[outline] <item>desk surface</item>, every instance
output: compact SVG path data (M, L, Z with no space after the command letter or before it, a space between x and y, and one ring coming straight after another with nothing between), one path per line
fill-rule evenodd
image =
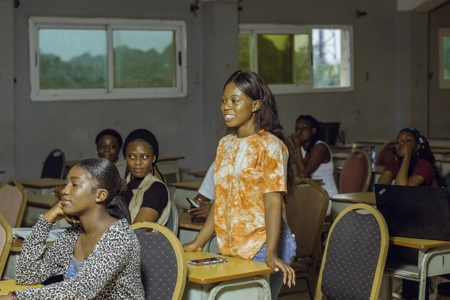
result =
M374 192L361 192L357 193L352 193L338 194L330 197L330 200L338 202L353 203L363 203L371 205L376 205L375 194Z
M385 144L389 142L390 142L394 141L390 139L368 139L364 140L359 140L355 141L355 143L360 144Z
M180 189L193 190L198 190L200 187L202 183L202 181L184 181L186 182L168 183L168 186L175 187Z
M376 165L375 167L375 171L372 172L375 174L382 174L384 170L385 166ZM341 165L340 167L336 167L336 171L338 172L342 171L343 167Z
M181 228L197 230L200 231L204 224L204 222L192 222L191 219L191 215L187 212L181 212L183 213L179 213L179 228Z
M22 251L22 247L23 243L24 240L20 238L13 238L12 243L10 250L10 252L20 252ZM50 247L53 243L54 242L47 242L46 245L46 247Z
M333 153L332 156L333 161L334 159L345 160L348 158L350 153Z
M390 237L389 240L390 240L390 244L407 247L410 248L421 249L425 249L441 247L450 246L450 241L431 240L423 239L412 238L400 237Z
M206 175L207 171L198 171L194 172L189 172L186 174L196 177L204 178Z
M38 178L34 179L22 179L18 181L25 187L42 188L40 189L49 188L53 188L59 185L65 185L66 181L66 180L62 179L46 178Z
M225 281L242 278L272 273L274 271L264 263L232 257L228 257L229 261L225 263L214 264L210 265L197 266L188 264L187 275L187 279L188 281L200 284L205 284ZM204 252L185 252L185 261L196 259L207 258L209 257L222 256L217 254Z
M168 161L172 161L176 160L175 161L180 159L184 159L186 157L182 156L160 156L159 155L157 163L158 162Z
M450 153L450 148L446 147L431 147L431 150L433 154L443 154Z
M10 279L12 280L1 280L0 283L0 295L6 294L12 291L22 290L28 288L39 288L44 286L40 284L34 285L18 285L16 284L14 279Z
M29 195L28 198L27 202L27 206L41 207L44 208L51 208L54 204L58 202L60 200L53 195Z

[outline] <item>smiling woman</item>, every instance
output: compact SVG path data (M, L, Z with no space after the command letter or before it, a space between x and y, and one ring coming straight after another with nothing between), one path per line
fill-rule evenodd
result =
M156 164L159 154L159 146L156 137L149 131L145 129L138 129L131 132L126 139L123 148L123 153L125 157L129 173L126 178L127 186L127 190L121 194L124 198L129 209L132 223L143 222L156 222L162 225L166 224L169 218L171 208L168 189L164 182L155 177Z
M0 296L0 299L135 299L144 299L144 293L140 275L140 246L136 236L125 219L118 220L108 214L106 207L124 187L116 167L109 160L96 158L81 161L70 170L66 185L62 191L62 199L40 218L23 244L22 253L17 265L16 276L16 283L27 285L41 283L52 276L63 273L65 280L37 289L28 288L22 291L12 292L8 295ZM45 243L55 222L64 218L74 224L60 235L50 248L46 248Z
M126 163L122 158L118 157L123 143L121 135L115 130L111 129L103 129L96 137L95 142L97 149L97 154L99 158L105 158L114 163L118 169L121 177L124 178L126 169Z

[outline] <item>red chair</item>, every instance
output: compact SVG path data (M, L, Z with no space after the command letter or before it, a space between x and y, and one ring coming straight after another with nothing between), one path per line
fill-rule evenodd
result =
M371 162L366 152L361 150L356 150L352 152L345 162L340 175L339 184L339 194L347 193L362 192L367 191L370 183L372 172Z
M375 165L382 166L384 166L386 163L388 161L395 156L394 155L393 149L395 146L396 142L394 141L390 141L383 145L376 155Z

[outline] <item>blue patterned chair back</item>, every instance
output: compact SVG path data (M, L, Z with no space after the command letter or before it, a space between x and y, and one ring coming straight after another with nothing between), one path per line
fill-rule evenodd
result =
M364 204L356 204L347 208L337 217L330 230L320 273L316 296L318 300L322 292L328 299L347 300L377 299L382 278L387 254L389 239L387 227L383 217L375 208ZM355 210L365 210L371 213L360 213Z
M145 299L181 299L186 280L187 267L184 259L182 246L176 236L167 228L155 223L142 222L131 226L135 231L140 243L141 249L141 277L145 292ZM145 231L138 228L152 228L152 231Z

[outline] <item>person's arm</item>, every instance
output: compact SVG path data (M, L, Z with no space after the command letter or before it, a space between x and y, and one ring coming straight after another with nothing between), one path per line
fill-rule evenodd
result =
M185 252L192 252L197 251L201 252L206 244L210 239L213 235L215 231L214 224L214 202L213 202L207 219L205 223L199 233L196 237L194 241L184 244L183 247Z
M276 271L280 270L284 273L283 282L289 286L295 283L295 271L291 267L278 257L277 253L279 238L281 230L281 202L283 199L280 193L264 193L264 209L265 213L266 235L266 264Z
M329 150L325 144L320 143L312 148L306 160L303 157L301 151L300 146L296 146L294 149L295 161L297 165L298 174L301 178L305 178L310 177L312 173L318 169L320 165L326 161L331 159Z
M379 179L377 183L378 184L383 184L390 185L392 182L394 178L393 173L389 170L384 170Z
M425 180L422 176L418 175L414 175L410 176L408 174L409 166L411 162L413 153L413 145L408 144L404 144L406 145L403 145L404 149L404 155L400 166L399 171L395 179L395 185L412 186L418 186L422 185L425 181Z
M135 250L140 248L138 244L132 244L129 236L118 230L114 230L102 237L89 257L84 266L77 275L68 280L48 285L38 289L26 289L22 291L17 291L18 299L55 299L60 298L63 294L65 299L94 299L108 284L111 289L111 280L120 272L134 261L140 261L137 257L140 252ZM139 267L136 263L136 272L139 272Z
M146 222L157 222L162 212L167 205L169 198L168 192L166 187L163 183L159 182L154 182L151 186L144 194L142 204L140 209L133 222L133 223Z
M211 209L212 203L211 205L211 200L199 193L193 200L198 204L201 206L197 208L192 208L187 211L194 217L199 218L207 218Z

